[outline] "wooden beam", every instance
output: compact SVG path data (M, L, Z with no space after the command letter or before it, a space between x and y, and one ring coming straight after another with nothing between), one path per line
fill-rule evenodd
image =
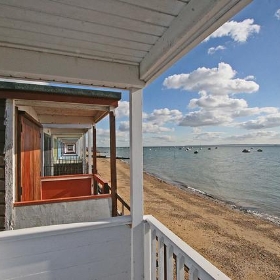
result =
M0 76L16 78L39 80L64 83L83 84L87 85L123 88L125 89L131 87L141 88L146 84L139 79L139 67L136 65L132 65L110 61L104 61L93 59L70 56L62 52L50 53L34 50L25 50L21 45L17 48L1 46L0 49Z
M92 124L94 123L94 119L91 117L75 116L67 117L69 116L51 115L38 115L40 123L49 124L87 124L91 123Z
M81 96L60 95L48 94L40 92L27 92L23 91L3 90L5 91L0 91L0 98L11 99L15 99L36 100L47 101L60 102L77 103L88 104L105 105L109 105L113 107L117 107L119 102L114 99L106 98L97 98Z
M110 157L111 177L111 184L112 204L112 217L117 216L117 179L116 160L116 136L115 119L115 115L114 111L111 111L109 115L110 127Z
M37 100L28 100L20 99L15 101L15 104L18 106L40 107L44 107L51 108L60 109L62 106L62 104L58 102L47 101ZM109 111L111 106L110 104L106 105L87 104L75 103L64 103L63 105L63 109L72 109L76 110L93 111L97 110L100 111ZM40 94L36 96L40 98ZM23 95L24 97L24 92Z

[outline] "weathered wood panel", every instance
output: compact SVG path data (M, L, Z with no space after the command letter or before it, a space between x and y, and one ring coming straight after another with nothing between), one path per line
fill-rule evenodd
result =
M130 264L131 260L130 253L131 247L130 243L131 235L129 226L123 224L110 226L110 223L99 222L101 223L93 223L77 225L64 225L13 231L0 234L0 280L11 279L65 279L69 280L98 279L106 279L123 280L130 279Z
M5 115L5 108L6 100L4 99L0 99L0 230L4 230L5 216L5 163L4 159L5 157L4 153L5 139L5 127L4 123Z

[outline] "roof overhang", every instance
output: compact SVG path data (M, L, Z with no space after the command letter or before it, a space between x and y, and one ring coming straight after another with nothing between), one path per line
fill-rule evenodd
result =
M165 70L248 4L252 0L147 0L143 1L129 0L118 1L114 0L94 0L90 1L60 0L53 1L35 0L20 1L14 0L1 0L0 21L0 76L17 78L30 79L121 88L141 88L156 78Z
M25 112L37 122L42 124L43 128L48 130L50 134L69 138L78 139L92 127L111 112L118 107L118 102L121 98L121 92L91 89L57 86L44 84L8 81L0 81L0 98L6 98L13 99L18 110Z

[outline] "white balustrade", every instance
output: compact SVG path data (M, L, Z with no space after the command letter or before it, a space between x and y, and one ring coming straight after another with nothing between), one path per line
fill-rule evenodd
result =
M206 280L215 279L226 280L231 279L223 273L192 248L156 219L152 216L144 216L145 230L145 279L171 280L172 279L183 280L187 279L192 280Z

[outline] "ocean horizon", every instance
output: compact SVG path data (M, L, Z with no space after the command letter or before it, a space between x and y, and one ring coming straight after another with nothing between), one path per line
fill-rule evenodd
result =
M242 211L251 213L276 223L280 225L280 145L276 144L272 145L241 144L235 145L211 145L181 146L152 146L143 148L143 155L144 171L165 181L184 189L200 193L204 195L224 202ZM129 158L129 147L119 147L117 150L117 157ZM99 147L98 151L108 156L109 148L105 147ZM242 149L249 149L250 153L243 153ZM258 152L259 148L263 152ZM196 155L194 151L198 152Z

